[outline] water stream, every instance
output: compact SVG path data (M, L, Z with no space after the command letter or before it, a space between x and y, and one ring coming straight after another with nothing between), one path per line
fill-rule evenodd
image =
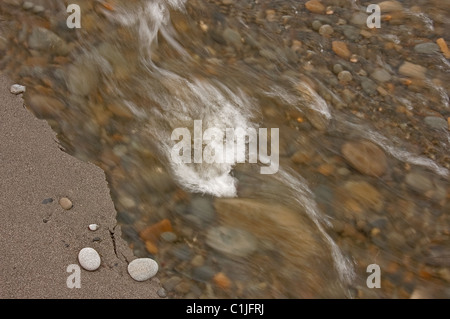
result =
M283 0L137 0L73 1L81 6L81 29L68 29L66 3L48 0L4 0L0 5L0 67L25 88L25 106L39 118L45 118L58 135L58 141L65 152L103 168L107 177L122 234L138 257L153 257L160 265L159 277L170 298L407 298L422 294L449 298L450 267L449 98L450 72L448 58L438 39L448 42L450 5L445 1L371 1L325 0L313 7L303 1ZM239 127L261 133L260 128L267 128L269 142L278 136L278 145L265 153L249 148L255 136L246 136L246 158L232 158L234 148L222 148L229 161L195 162L196 151L207 152L199 139L208 128L216 128L218 133ZM171 136L178 127L190 133L191 162L176 162L171 154L179 139ZM380 2L383 23L379 30L366 27L366 5ZM378 264L382 271L381 288L372 289L366 285L368 265ZM279 162L274 174L260 174L276 158ZM222 146L223 136L209 146ZM249 160L253 154L259 160L255 163Z

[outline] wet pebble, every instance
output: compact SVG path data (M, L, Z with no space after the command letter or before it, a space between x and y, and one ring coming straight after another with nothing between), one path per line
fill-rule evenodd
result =
M360 33L360 29L356 27L350 25L346 25L342 27L343 32L347 39L348 38L349 40L356 41L359 37Z
M367 25L367 21L368 15L365 13L361 12L357 12L353 14L350 20L350 23L353 24L360 26L365 26Z
M162 237L160 238L166 242L170 242L168 243L175 242L177 239L177 235L175 233L171 232L163 232L160 236Z
M182 278L181 278L177 276L173 276L171 277L166 279L162 281L162 284L163 288L170 292L171 291L173 291L176 286L182 281Z
M424 118L424 120L425 124L431 128L437 130L446 130L448 129L448 125L447 121L443 118L434 116L428 116Z
M363 181L349 181L345 183L344 188L348 193L350 197L357 201L365 210L372 210L377 212L381 211L384 205L384 199L380 192L377 189L367 182Z
M422 43L415 45L414 50L415 52L423 54L431 54L438 53L440 50L439 46L435 43L431 42L427 43Z
M225 41L229 44L234 46L236 48L240 48L242 47L242 43L240 34L236 31L230 28L226 28L223 33L223 37Z
M386 156L381 148L369 141L362 140L364 141L351 142L347 142L342 146L341 151L344 157L349 163L352 166L361 173L366 175L373 176L377 177L382 175L386 172L387 168L387 160Z
M411 63L412 62L404 62L399 68L399 73L402 75L414 78L421 79L425 79L426 75L426 68L420 65Z
M133 279L137 281L143 281L147 280L156 275L158 271L158 265L156 261L150 258L138 258L129 263L128 268L128 272Z
M411 172L406 175L405 179L405 183L409 186L409 188L417 192L422 194L428 191L433 189L434 187L432 180L426 175L420 172Z
M100 255L98 253L95 249L88 247L82 249L81 250L78 255L78 259L81 266L86 270L90 271L94 271L98 269L100 267L101 261Z
M315 20L311 23L313 24L311 25L313 30L318 31L319 31L320 27L321 29L322 24L319 20Z
M352 81L353 77L351 73L348 71L344 70L339 73L338 76L339 81L344 82L348 82Z
M209 246L218 251L228 255L240 257L244 257L249 255L255 251L257 247L257 241L255 237L250 233L240 229L230 227L221 226L217 227L213 227L208 230L207 235L206 242Z
M351 55L351 53L349 49L348 48L346 43L341 41L333 41L332 44L332 49L335 54L344 59L349 59Z
M334 33L334 29L329 25L327 24L323 24L319 29L319 34L323 36L329 36L333 34Z
M402 4L398 1L383 1L378 4L380 8L381 12L385 13L390 12L400 11L404 9L403 8Z
M316 0L310 0L305 3L305 6L307 10L313 13L321 14L325 13L325 7L320 1Z
M192 200L187 210L187 213L197 217L201 222L204 225L211 223L215 218L215 211L211 200L207 198L201 197L197 197Z
M166 298L167 297L167 293L166 289L162 288L158 289L157 292L158 296L162 298Z
M364 92L369 95L373 95L377 90L377 86L378 87L376 83L370 79L366 77L361 77L361 86Z
M197 281L204 282L210 281L213 277L215 275L215 271L209 266L208 266L204 265L206 266L195 267L192 271L192 278Z
M33 29L28 39L28 46L32 49L40 51L49 52L59 55L64 56L70 53L70 49L66 42L57 35L51 31L44 28L38 27Z
M172 254L177 258L181 260L188 260L190 259L192 255L192 251L190 247L186 244L177 244L172 250Z
M382 68L377 68L372 72L371 76L375 81L382 82L387 82L387 81L391 80L391 76L389 73L389 72Z
M340 72L344 71L344 67L340 64L335 64L333 67L333 71L335 74L339 74Z

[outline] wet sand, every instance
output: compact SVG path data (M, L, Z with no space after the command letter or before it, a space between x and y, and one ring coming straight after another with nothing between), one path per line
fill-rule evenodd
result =
M120 227L116 225L116 213L103 171L95 165L83 162L70 156L59 149L54 132L45 121L37 119L24 107L22 98L8 92L12 82L3 75L0 75L0 208L0 298L8 299L47 298L159 298L156 292L160 288L159 280L155 277L145 282L136 282L127 274L127 263L135 258L127 243L121 238ZM100 268L92 273L81 269L80 278L81 288L68 288L66 279L74 273L66 271L69 265L78 263L77 254L84 247L92 247L98 251L102 259ZM62 209L58 202L61 197L68 197L73 201L73 207L69 210ZM101 226L96 232L88 230L88 225L95 223Z

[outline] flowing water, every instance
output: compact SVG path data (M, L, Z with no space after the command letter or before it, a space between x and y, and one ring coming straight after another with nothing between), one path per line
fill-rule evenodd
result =
M137 0L73 1L81 8L81 28L67 28L67 1L39 1L3 0L0 5L0 34L1 68L26 88L24 105L39 118L45 118L57 134L62 150L80 159L94 163L105 171L122 233L137 257L152 257L160 263L159 277L170 298L405 298L420 296L449 297L450 268L449 123L450 54L442 43L448 42L450 1L376 1L324 0L318 3L288 0ZM171 155L178 140L171 135L179 127L190 133L194 158L206 128L215 128L221 132L240 127L268 134L269 153L261 143L256 163L250 161L250 145L246 160L176 162ZM381 28L368 29L366 7L373 2L381 5ZM367 287L368 265L377 264L381 270L381 288ZM278 164L270 174L261 174L271 164ZM224 154L233 154L231 148L224 148Z

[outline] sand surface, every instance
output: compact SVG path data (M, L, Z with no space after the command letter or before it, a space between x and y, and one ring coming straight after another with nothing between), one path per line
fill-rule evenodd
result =
M0 77L0 298L159 298L156 292L160 287L157 276L145 282L135 282L127 272L127 263L135 258L120 234L120 227L116 225L116 213L103 171L95 165L78 160L60 150L54 133L45 121L37 119L23 107L23 99L8 92L12 82L2 74ZM81 288L68 288L67 280L74 272L66 272L70 264L78 265L77 254L84 247L91 247L97 250L102 259L100 268L92 273L81 269L80 276ZM62 209L58 202L61 197L71 198L74 206L69 210ZM101 226L96 232L88 230L88 225L95 223ZM44 199L54 199L51 203L43 204Z

